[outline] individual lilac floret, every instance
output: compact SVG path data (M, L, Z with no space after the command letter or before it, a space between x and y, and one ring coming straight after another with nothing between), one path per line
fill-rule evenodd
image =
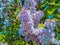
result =
M44 15L43 11L39 10L37 13L39 14L40 18L41 19Z

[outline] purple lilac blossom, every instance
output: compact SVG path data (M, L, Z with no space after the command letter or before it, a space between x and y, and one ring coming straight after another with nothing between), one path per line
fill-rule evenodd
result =
M35 0L30 0L31 6L30 6L30 10L26 7L23 6L22 10L21 10L21 12L19 13L18 17L21 22L21 27L23 31L23 34L25 36L27 35L30 38L30 40L35 41L36 43L42 43L42 45L45 44L45 45L48 45L48 42L50 42L51 39L51 35L52 33L51 32L52 30L54 30L54 27L55 27L55 21L52 20L52 21L48 22L47 20L44 24L46 26L46 29L40 28L40 29L37 28L38 23L39 25L40 19L42 19L43 16L44 16L44 14L43 11L40 10L40 11L36 11L36 8L35 8L36 5L35 5L36 2L35 2ZM34 13L31 13L31 9ZM27 37L24 38L27 40ZM52 27L52 26L54 26ZM35 2L35 3L34 2ZM26 3L25 4L26 4ZM34 7L33 6L34 6ZM32 9L33 9L33 10ZM52 24L53 23L53 24Z

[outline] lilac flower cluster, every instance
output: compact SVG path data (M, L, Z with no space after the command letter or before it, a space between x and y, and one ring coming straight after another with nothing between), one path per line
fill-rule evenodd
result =
M37 4L35 0L30 0L31 5L30 5L30 9L28 9L27 7L23 6L22 11L19 13L18 17L21 22L21 29L18 31L19 33L20 34L26 37L25 38L26 40L32 40L32 41L35 41L36 43L42 43L42 45L48 45L48 42L50 42L51 41L52 35L55 26L55 21L54 20L51 20L48 22L48 20L45 21L44 25L45 25L46 29L43 29L43 28L39 28L37 26L44 15L43 11L40 10L40 11L36 11L36 8L35 8L36 5L34 4L34 2ZM32 13L31 10L35 13ZM32 5L34 5L32 6ZM26 4L26 3L25 3ZM33 6L34 6L34 7ZM33 9L33 10L32 10Z
M48 30L54 30L54 29L56 22L50 19L46 19L45 23L44 24Z

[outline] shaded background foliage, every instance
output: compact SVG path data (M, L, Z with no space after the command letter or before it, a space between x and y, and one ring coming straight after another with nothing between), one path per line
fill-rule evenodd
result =
M0 41L8 44L9 45L35 45L35 43L31 41L29 42L28 42L23 39L25 37L19 36L18 31L20 27L20 20L19 22L17 15L18 17L18 14L20 11L22 7L20 2L22 1L18 0L12 0L11 3L7 1L2 0L1 2L0 0L1 5L0 3L0 12L2 8L2 14L0 14ZM44 19L52 19L56 20L57 24L56 22L55 30L56 34L56 39L60 40L60 1L58 0L40 0L39 4L37 6L37 10L43 10L44 14L45 14L43 18L40 23L42 23L46 20ZM5 4L4 8L1 6L2 2ZM8 2L8 3L7 4L7 2ZM24 3L24 2L23 1L23 3ZM22 3L22 5L23 5L23 4Z

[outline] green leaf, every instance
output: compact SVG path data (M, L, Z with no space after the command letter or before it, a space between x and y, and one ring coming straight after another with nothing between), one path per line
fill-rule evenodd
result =
M52 15L57 8L55 7L51 8L48 8L47 13L50 15Z
M55 3L57 1L55 0L51 0L52 3Z

